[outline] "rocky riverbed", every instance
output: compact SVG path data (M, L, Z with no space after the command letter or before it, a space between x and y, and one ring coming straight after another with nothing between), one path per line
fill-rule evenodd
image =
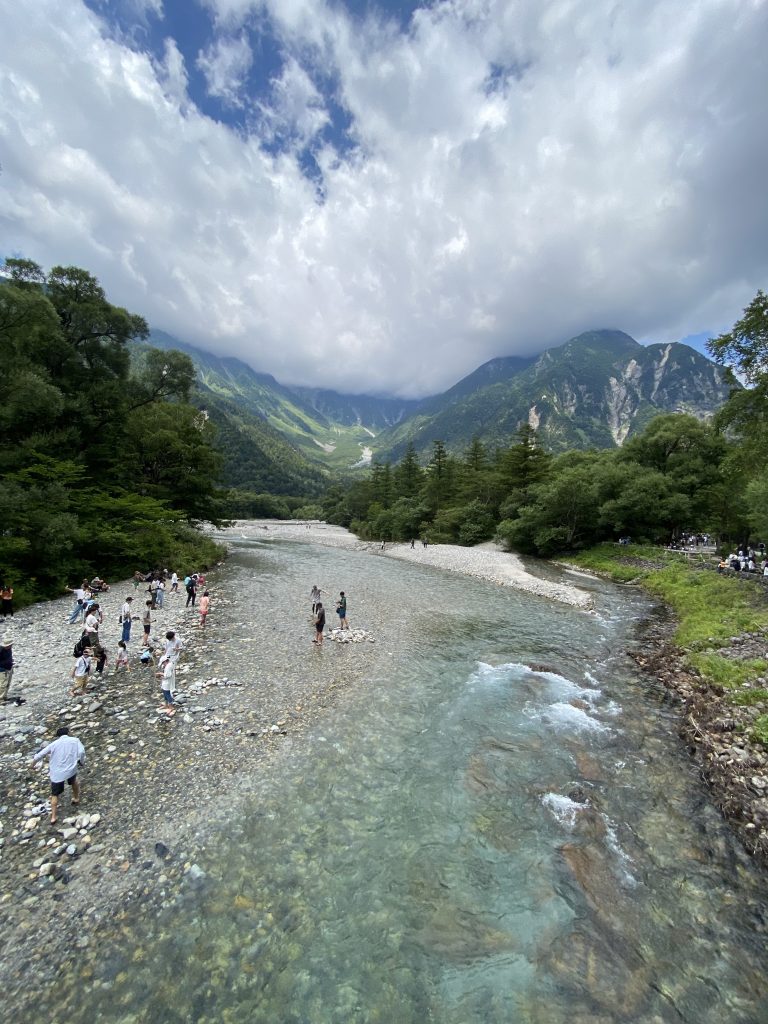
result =
M343 677L333 656L312 658L310 614L288 627L256 625L237 617L234 596L218 586L216 570L207 577L213 603L205 630L199 629L197 612L185 608L186 593L166 596L164 609L153 613L153 637L175 628L185 643L177 674L179 708L171 720L161 713L161 693L153 668L139 664L141 622L134 622L130 672L114 674L113 665L121 628L117 617L126 595L132 595L138 612L146 596L129 582L113 586L100 600L105 617L99 633L111 656L103 678L94 680L83 698L70 697L72 650L83 626L66 622L73 603L69 597L32 606L3 623L3 634L13 637L15 670L10 696L24 701L0 706L0 898L4 925L0 939L0 977L5 995L23 1006L27 992L55 977L59 964L90 943L97 922L135 900L167 902L183 887L200 883L200 872L193 855L219 813L219 796L233 793L258 771L267 771L312 720L334 705L339 689L358 683L376 658L376 639L364 630L327 631L326 647L356 645L354 659L345 659ZM59 822L50 825L47 759L31 770L31 756L49 742L64 724L87 748L80 807L72 808L68 789L59 801ZM268 647L290 648L295 655L281 659L280 671L265 671L255 687L216 669L223 646L236 644L245 659Z
M710 791L713 799L746 848L764 867L768 867L768 754L762 744L753 741L750 734L755 718L768 712L768 701L760 700L740 705L734 703L732 694L726 694L722 687L708 684L686 664L682 652L673 644L674 623L658 621L646 631L639 649L631 653L638 665L662 683L669 697L680 709L679 732ZM718 649L718 655L740 661L765 658L767 638L762 634L746 633L731 638L729 645ZM759 697L768 686L768 678L755 675L742 685L742 695L749 699L749 694Z
M279 771L280 760L308 727L329 713L344 688L364 685L386 651L370 631L354 629L346 635L328 631L325 653L311 650L309 616L303 612L290 624L253 622L213 571L209 577L213 608L205 631L198 628L196 613L184 609L185 595L168 595L152 626L154 636L174 627L186 642L178 673L179 710L172 720L159 713L159 685L152 670L137 665L138 641L132 643L132 672L116 676L109 665L105 677L81 700L68 696L73 646L81 627L67 625L70 598L33 606L5 623L3 632L13 635L16 671L12 692L27 703L0 708L0 898L5 926L0 941L0 972L4 993L20 1007L36 987L55 977L59 964L93 942L97 922L138 900L162 906L202 880L195 856L223 814L221 794L233 797L262 773ZM726 708L717 693L704 690L670 645L671 626L660 624L634 651L636 661L655 676L682 705L681 731L712 788L713 798L735 826L750 851L765 859L768 833L768 768L763 750L750 744L737 719L754 710ZM534 577L514 557L487 546L472 550L455 546L366 545L338 527L268 522L236 524L231 533L247 540L269 535L370 552L474 576L588 610L592 602L587 591ZM71 809L65 792L55 827L48 824L48 782L46 769L30 770L30 758L63 724L80 737L88 750L81 807ZM127 593L141 606L144 594L127 583L115 586L104 599L105 622L102 631L112 657L119 637L118 611ZM238 658L275 666L258 673L257 684L219 670L223 652L235 645ZM763 653L763 637L741 637L732 642L734 657Z

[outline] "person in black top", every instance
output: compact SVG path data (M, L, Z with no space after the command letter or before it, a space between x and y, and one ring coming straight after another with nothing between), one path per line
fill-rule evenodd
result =
M312 642L322 646L323 643L323 637L325 626L325 611L321 602L318 602L316 606L315 621L316 637Z

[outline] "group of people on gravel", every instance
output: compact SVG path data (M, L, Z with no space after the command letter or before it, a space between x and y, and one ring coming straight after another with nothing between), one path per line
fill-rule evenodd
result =
M324 591L316 585L311 588L310 597L312 604L312 618L315 629L315 637L311 642L322 647L326 623L326 613L320 597ZM347 599L344 591L340 591L339 597L336 601L336 612L339 617L339 628L346 631L350 628L347 619Z
M179 593L179 575L165 570L157 570L146 574L134 573L134 588L147 583L144 606L140 614L134 614L134 595L128 595L123 602L118 619L121 630L115 662L115 672L128 672L131 668L128 650L134 621L142 620L142 649L139 658L141 665L147 667L157 664L157 673L163 695L163 705L159 710L171 717L174 713L175 672L182 645L181 640L172 629L166 633L164 642L154 641L151 636L154 610L163 608L167 589L172 594ZM94 597L94 583L100 583L98 592L103 592L109 587L98 578L89 584L85 579L80 587L71 590L76 600L68 621L73 624L83 617L83 632L73 651L76 660L71 673L72 685L71 696L79 696L84 694L93 675L102 676L108 659L106 648L99 633L103 620L103 613L99 603ZM206 580L202 573L195 573L186 577L184 581L188 596L187 607L194 606L197 587ZM200 627L205 627L210 607L210 595L206 589L197 607ZM158 662L155 657L160 647L162 651Z

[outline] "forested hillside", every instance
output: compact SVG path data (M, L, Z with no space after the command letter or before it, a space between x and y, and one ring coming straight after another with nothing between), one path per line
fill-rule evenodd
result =
M223 514L222 496L216 487L222 459L214 448L212 427L188 401L195 373L188 356L177 352L148 351L139 371L132 368L127 343L148 336L145 320L109 303L98 281L83 268L56 266L47 274L31 260L8 259L0 294L0 463L4 485L0 491L0 573L21 602L56 593L96 573L107 577L157 565L181 567L216 557L217 547L192 527L203 521L217 522Z
M731 395L710 423L686 413L668 413L651 418L644 430L612 450L571 450L555 456L543 447L536 430L528 422L519 428L513 444L491 447L474 437L460 454L451 453L442 439L433 440L427 464L422 466L414 443L410 441L402 460L375 464L370 478L347 489L335 488L326 498L324 508L330 521L346 525L365 538L404 540L415 539L472 544L497 536L515 550L546 556L629 535L636 540L666 543L685 531L705 531L737 544L753 536L768 538L768 472L763 454L768 447L768 298L760 291L732 331L710 342L710 352L719 363L737 370L750 386L745 390L728 369L722 371L723 387L731 386ZM578 371L577 355L586 358L583 338L570 354L570 363ZM670 376L664 386L673 394L676 379ZM662 374L656 374L656 390L663 386Z

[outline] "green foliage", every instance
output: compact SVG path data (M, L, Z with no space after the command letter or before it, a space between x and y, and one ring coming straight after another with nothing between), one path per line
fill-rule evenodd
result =
M761 743L764 746L768 747L768 714L759 716L754 722L750 734L750 738L755 742Z
M220 497L215 488L218 464L209 429L185 402L195 371L182 353L153 353L133 373L126 344L148 333L143 319L109 303L99 283L88 272L74 267L56 267L47 275L30 260L7 260L11 281L0 285L0 462L4 482L0 494L0 575L13 583L20 603L59 592L68 582L96 572L109 577L181 558L214 560L219 553L213 543L188 527L189 522L220 519Z

